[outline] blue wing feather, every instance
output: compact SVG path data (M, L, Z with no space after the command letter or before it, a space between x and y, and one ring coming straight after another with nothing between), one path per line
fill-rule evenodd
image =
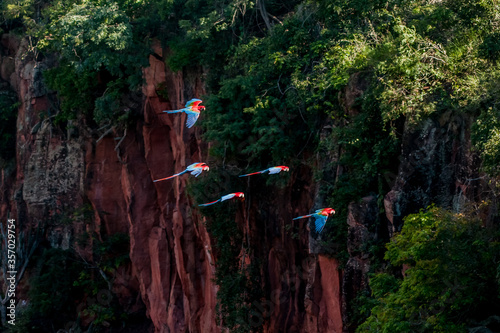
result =
M186 127L191 128L196 122L199 116L199 114L188 114L187 120L186 123Z
M191 175L195 175L193 176L197 177L202 173L202 169L200 168L196 168L198 169L194 169L191 173Z
M326 223L327 219L327 217L322 215L313 215L315 219L314 225L315 223L315 229L317 233L321 233Z

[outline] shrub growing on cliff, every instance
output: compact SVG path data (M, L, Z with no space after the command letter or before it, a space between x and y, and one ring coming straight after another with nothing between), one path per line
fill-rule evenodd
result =
M500 110L492 102L493 106L485 106L474 125L475 130L473 139L482 158L482 164L484 171L491 175L496 176L500 176Z
M28 331L51 331L53 327L64 327L65 323L73 318L74 313L76 306L74 300L82 297L82 291L80 288L73 286L73 281L77 278L79 270L79 266L71 252L59 249L45 249L41 254L38 259L35 270L30 282L29 301L29 309L23 314L29 318Z
M455 214L440 208L430 207L429 210L407 216L402 230L387 246L388 250L385 256L393 266L404 267L402 280L387 273L380 273L373 276L370 281L373 296L376 300L376 305L372 308L370 317L359 327L358 332L456 332L464 330L467 323L474 319L485 319L488 315L499 313L499 285L496 279L499 247L499 232L484 228L480 220L459 214Z

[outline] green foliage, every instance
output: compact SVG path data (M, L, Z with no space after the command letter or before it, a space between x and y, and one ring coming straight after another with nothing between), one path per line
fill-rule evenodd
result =
M126 264L130 261L129 256L130 239L128 234L115 233L107 238L105 241L101 242L94 240L94 250L95 258L94 260L100 263L100 268L106 273L114 273L117 268Z
M31 16L34 12L34 6L35 0L6 0L2 1L1 10L1 15L7 20L12 20Z
M5 0L0 3L0 33L6 32L9 33L14 33L19 35L23 35L24 30L29 31L31 35L36 29L38 17L36 17L36 12L44 5L45 1L43 0Z
M480 55L484 58L493 61L499 60L500 54L500 32L494 32L484 37L483 43L479 46Z
M144 1L121 1L117 2L56 0L43 5L39 2L19 1L6 4L3 13L6 18L16 19L22 15L25 27L33 42L32 50L35 59L39 53L57 52L60 56L59 66L51 69L45 75L49 87L57 91L61 101L61 111L57 115L56 121L63 122L69 119L76 119L78 114L93 116L98 123L113 122L118 123L124 121L118 111L126 108L121 103L123 95L136 91L142 83L142 68L148 66L149 42L145 35L151 33L144 30L144 17L137 17L136 15L149 13L144 7L151 3ZM157 12L148 22L160 19Z
M127 14L119 8L117 3L111 2L84 1L80 4L64 1L57 1L52 6L50 12L50 20L44 33L48 38L39 41L38 46L42 50L49 48L60 53L62 57L82 68L93 71L97 71L104 67L113 75L123 74L119 67L123 64L123 57L122 53L132 46L132 29Z
M498 5L493 1L465 0L436 2L408 1L335 1L287 2L270 0L265 2L273 25L271 31L263 33L262 26L267 25L255 3L248 1L206 2L157 1L153 0L104 2L96 0L57 0L50 3L35 20L38 26L30 26L31 31L39 40L37 46L42 51L58 51L63 59L60 72L49 75L49 85L61 95L63 112L59 116L62 120L74 118L77 112L91 113L99 123L114 120L122 107L120 99L141 82L141 66L147 66L148 43L151 37L157 37L171 49L166 63L174 70L200 65L210 68L207 80L211 95L205 117L206 138L219 143L213 150L228 154L226 145L243 140L249 144L236 153L242 158L268 161L295 158L306 150L304 143L313 148L317 145L317 131L326 114L335 114L340 108L335 96L344 89L352 73L368 70L374 78L367 90L377 92L376 106L384 124L388 122L394 135L394 122L403 117L415 123L432 113L451 108L468 108L477 111L484 80L492 82L481 73L496 65L498 32ZM39 2L8 0L3 5L4 16L13 19L34 17ZM103 71L110 76L100 87L88 81ZM71 92L77 91L76 99Z
M56 122L61 121L65 121L71 119L75 119L78 113L88 114L92 112L93 106L92 102L96 97L98 90L96 73L92 72L79 71L70 64L61 63L60 66L44 71L44 78L49 88L58 91L61 111L56 115ZM56 110L51 111L55 112Z
M387 246L386 259L394 266L400 267L404 265L404 277L399 279L388 273L379 273L371 278L370 285L376 304L371 310L371 316L359 327L358 332L456 332L464 330L467 323L472 319L482 319L498 311L499 285L496 278L497 254L499 249L498 240L499 233L484 228L479 220L431 206L428 210L407 216L402 230Z
M317 138L313 130L318 120L314 115L318 112L317 108L308 110L303 101L310 92L309 87L299 87L295 83L305 70L310 73L313 59L306 56L310 40L303 30L302 21L292 18L283 22L283 26L276 27L273 35L265 39L252 39L236 47L225 72L228 78L220 81L220 90L218 94L210 96L207 103L206 117L203 123L206 130L205 138L220 143L220 150L213 152L217 154L225 154L242 160L266 164L282 164L298 155L306 143L314 144Z
M83 295L81 289L74 287L73 282L78 276L79 266L75 258L70 252L59 249L45 249L39 257L34 259L38 259L30 286L29 297L30 301L28 313L23 314L30 318L30 331L49 331L54 327L63 327L66 322L71 319L75 308L75 299L80 299Z
M93 329L99 331L106 327L124 325L127 317L111 290L112 282L119 267L129 264L129 237L125 234L115 234L101 240L94 234L87 237L86 242L80 244L81 248L92 246L92 258L84 258L74 250L44 249L40 255L34 258L36 265L30 278L29 303L26 309L19 313L20 319L19 326L13 331L26 332L50 331L56 328L64 327L69 321L78 322L78 318L84 317L92 322ZM85 206L71 213L71 218L89 220L89 207Z
M73 285L81 287L88 298L86 303L80 307L80 311L79 316L86 316L92 318L93 325L97 327L103 327L115 324L123 324L123 320L126 320L126 315L111 291L111 283L114 278L118 268L125 265L130 264L129 253L130 240L127 234L116 233L108 237L101 241L94 235L87 239L93 245L93 257L91 262L86 262L86 266L80 272L78 278L74 280Z
M500 175L500 109L494 104L482 110L474 125L475 129L473 139L481 155L483 164L483 169L491 175L497 176Z

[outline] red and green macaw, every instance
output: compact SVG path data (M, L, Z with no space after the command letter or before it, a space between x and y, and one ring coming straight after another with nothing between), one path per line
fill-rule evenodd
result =
M292 220L295 220L303 218L314 217L315 219L315 229L317 233L321 233L324 227L329 216L335 214L335 210L331 208L325 208L317 210L316 211L316 212L312 214L297 217Z
M203 204L198 205L201 206L207 206L212 205L216 203L231 199L235 198L240 200L244 200L244 193L242 192L235 192L237 193L233 193L226 195L215 201Z
M267 169L249 174L241 175L238 177L244 177L258 174L262 174L266 172L269 172L269 174L276 174L282 171L286 171L287 172L289 171L289 167L285 166L274 166L276 167L271 167Z
M199 116L201 111L205 110L205 106L200 105L201 102L202 104L202 100L198 99L191 99L186 103L185 108L177 110L166 110L161 112L172 113L186 112L187 116L186 127L190 128L194 125L197 120Z
M165 178L155 180L152 182L157 182L173 178L181 175L185 173L189 172L196 177L198 177L202 172L203 171L209 171L209 166L205 163L195 163L190 165L189 165L185 170L181 172Z

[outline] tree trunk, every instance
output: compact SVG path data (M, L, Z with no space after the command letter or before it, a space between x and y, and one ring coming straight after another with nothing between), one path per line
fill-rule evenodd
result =
M271 26L266 8L265 9L265 4L264 0L257 0L257 5L259 10L268 30L271 31Z

